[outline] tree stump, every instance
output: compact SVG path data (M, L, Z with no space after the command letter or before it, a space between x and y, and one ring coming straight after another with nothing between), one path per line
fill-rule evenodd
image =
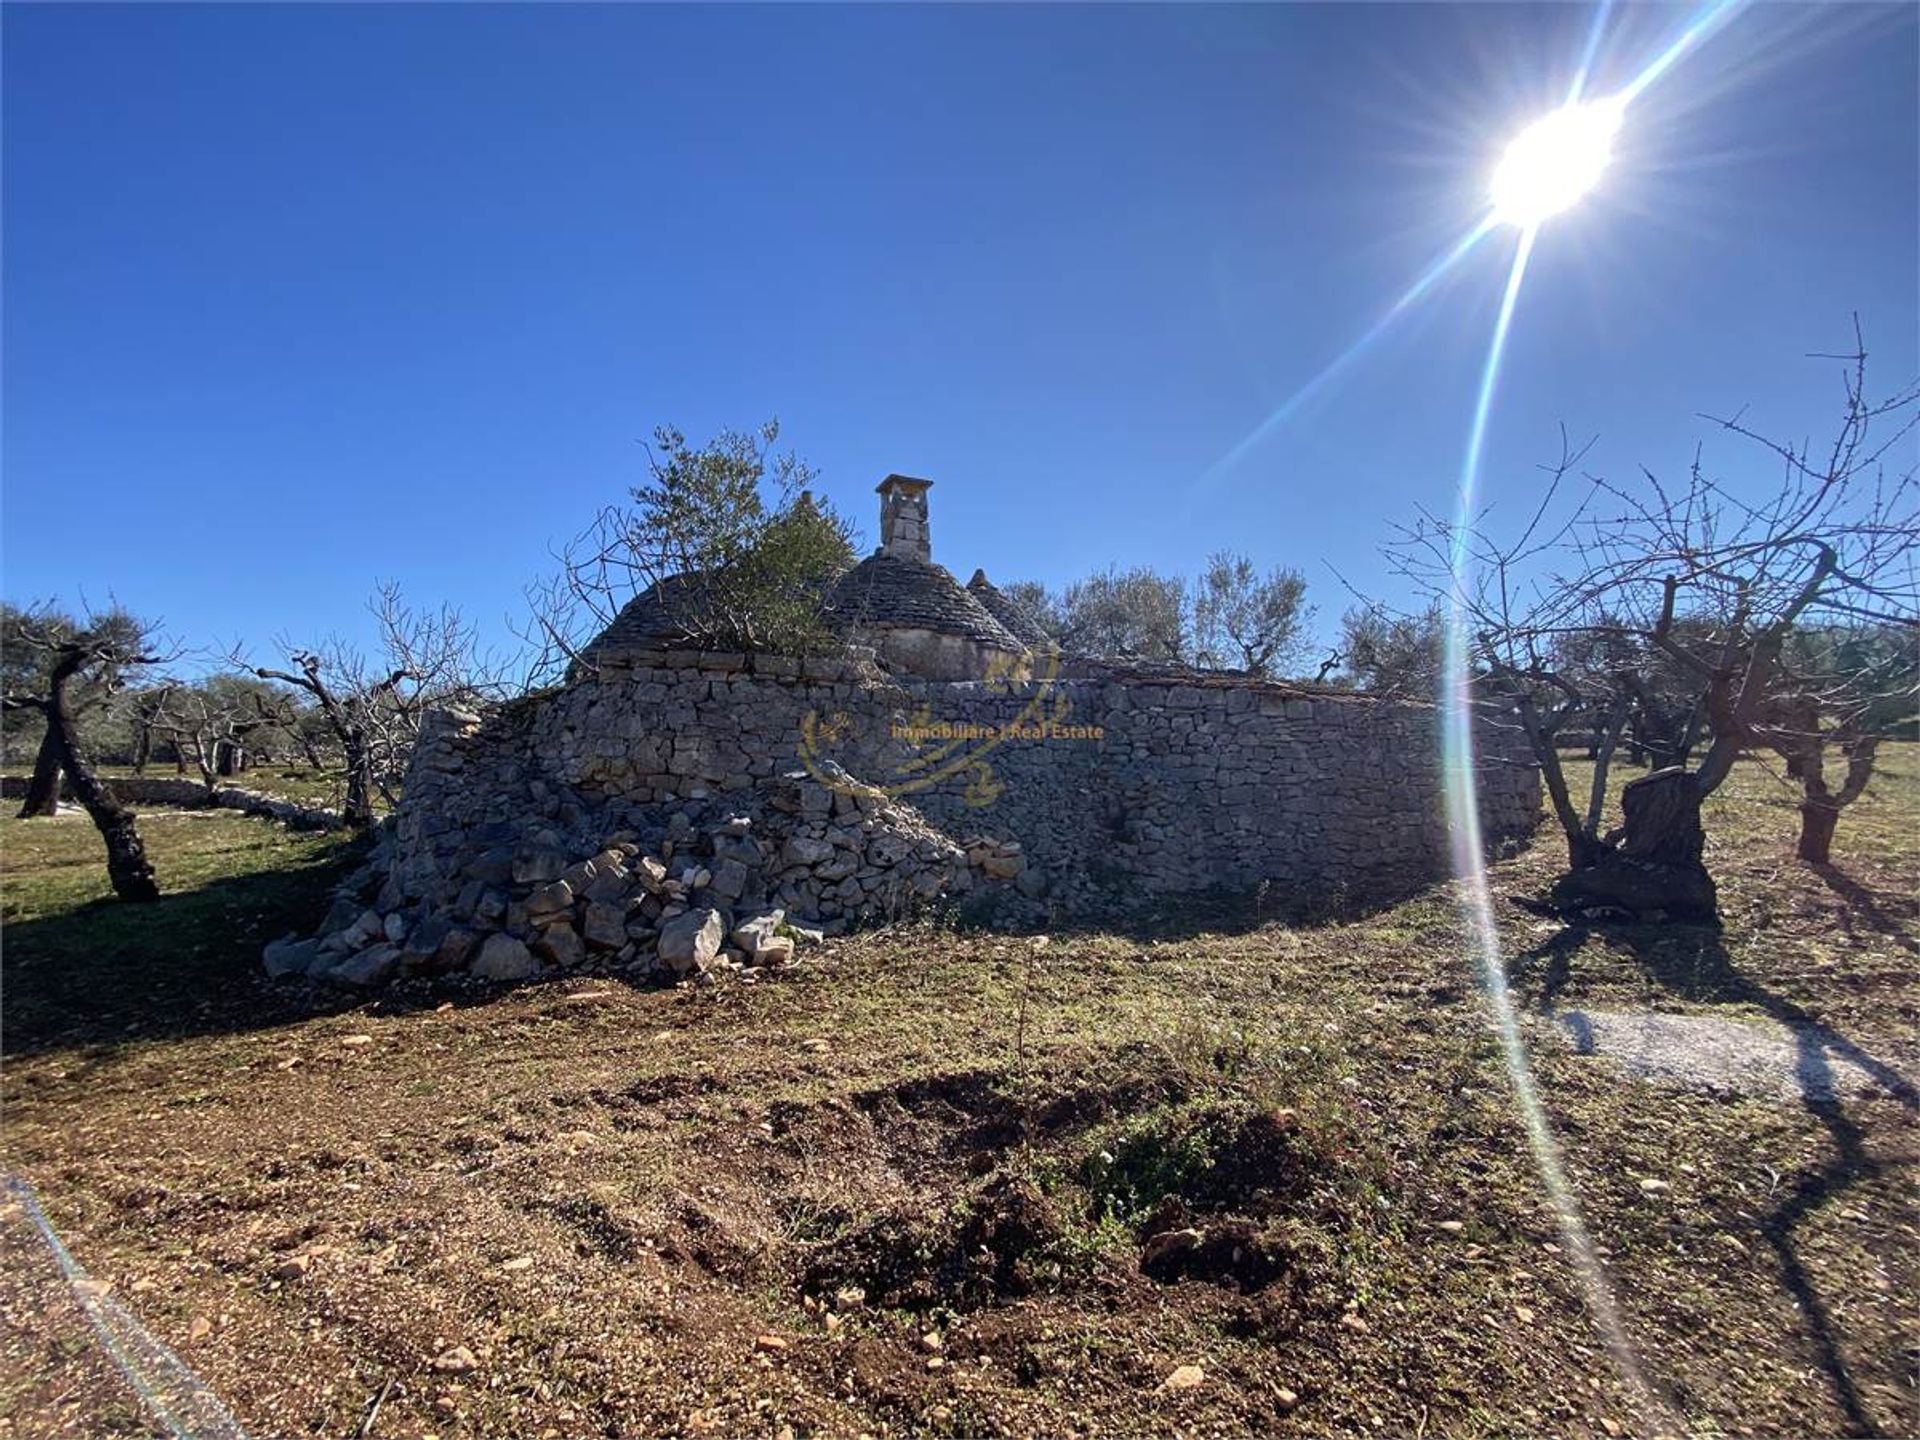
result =
M1624 835L1618 846L1561 878L1550 892L1555 903L1566 909L1615 908L1641 920L1665 918L1717 922L1717 890L1703 863L1704 833L1699 816L1701 797L1694 774L1677 767L1652 772L1629 783L1623 791Z

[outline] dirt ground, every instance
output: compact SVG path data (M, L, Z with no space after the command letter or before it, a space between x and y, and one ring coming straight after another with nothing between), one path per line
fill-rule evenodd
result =
M1919 764L1897 752L1822 871L1792 861L1790 812L1764 770L1747 766L1711 820L1727 928L1564 928L1502 902L1503 966L1571 1203L1551 1199L1446 885L1354 922L1290 925L1230 914L1164 916L1127 933L966 934L928 924L833 941L766 982L659 991L583 977L499 993L420 990L365 1003L270 987L252 959L344 864L321 838L290 839L243 817L153 821L156 861L185 886L140 923L85 895L86 832L7 821L5 1156L98 1288L203 1380L250 1433L263 1436L1118 1435L1904 1434L1916 1430L1916 1102L1907 1055L1920 1031ZM13 1204L0 1218L0 1436L156 1433ZM1870 1077L1842 1093L1759 1094L1629 1070L1569 1043L1557 1013L1660 1012L1823 1028ZM1556 860L1548 835L1494 872L1501 894L1539 889ZM1596 1247L1593 1276L1574 1264L1581 1233Z

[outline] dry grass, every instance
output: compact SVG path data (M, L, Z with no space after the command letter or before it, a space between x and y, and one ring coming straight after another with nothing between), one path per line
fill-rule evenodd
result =
M375 1436L956 1433L1595 1434L1644 1428L1592 1322L1516 1115L1446 886L1352 924L1006 938L916 926L834 943L797 973L765 984L660 992L577 979L492 997L422 994L308 1010L251 977L269 895L316 882L331 841L277 837L271 850L213 852L270 828L235 817L153 819L162 880L209 880L87 951L118 914L84 909L86 832L63 821L0 824L8 871L6 1164L32 1181L76 1253L209 1381L256 1434L355 1434L380 1393ZM1791 1106L1654 1088L1562 1047L1525 1019L1546 1104L1641 1365L1691 1430L1754 1435L1899 1431L1913 1423L1914 1112L1896 1096ZM1917 764L1897 746L1874 793L1844 819L1830 873L1791 861L1792 826L1759 767L1743 767L1712 818L1728 928L1566 932L1502 907L1516 1000L1823 1018L1869 1049L1915 1038ZM125 1399L58 1333L10 1338L0 1435L74 1433ZM1507 890L1540 884L1555 860L1548 836L1495 875ZM1142 1241L1184 1225L1206 1243L1148 1274ZM851 1284L868 1299L830 1320L816 1302ZM461 1344L477 1368L455 1375L431 1362ZM1204 1371L1195 1388L1160 1388L1187 1363Z

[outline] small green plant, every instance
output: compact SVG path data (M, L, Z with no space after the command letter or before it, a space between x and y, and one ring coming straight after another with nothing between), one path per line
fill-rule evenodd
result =
M1217 1162L1219 1147L1228 1137L1219 1112L1183 1106L1153 1110L1128 1122L1084 1162L1080 1177L1089 1197L1089 1210L1096 1220L1130 1226L1144 1221L1168 1196L1194 1194Z

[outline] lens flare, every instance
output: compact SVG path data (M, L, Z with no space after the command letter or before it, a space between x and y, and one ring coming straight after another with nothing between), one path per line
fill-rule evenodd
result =
M1472 684L1466 618L1472 563L1466 540L1478 503L1479 474L1494 394L1521 287L1538 232L1531 225L1521 230L1486 355L1461 465L1451 552L1451 594L1444 638L1440 706L1443 788L1468 943L1499 1042L1513 1094L1569 1260L1574 1267L1590 1314L1644 1421L1660 1434L1674 1428L1670 1412L1639 1366L1612 1290L1562 1163L1559 1145L1539 1098L1525 1044L1513 1007L1485 862L1477 795Z
M1612 156L1613 143L1624 116L1624 105L1612 99L1566 105L1531 125L1512 142L1492 177L1491 194L1495 218L1527 230L1574 205L1597 186Z
M1456 267L1496 226L1490 217L1471 229L1460 241L1439 257L1351 344L1290 395L1257 426L1202 474L1197 484L1206 485L1240 463L1254 448L1284 425L1308 399L1345 370L1391 328L1393 324Z
M1438 707L1445 796L1466 937L1535 1162L1592 1320L1633 1397L1643 1426L1659 1434L1681 1429L1670 1403L1641 1369L1600 1256L1592 1241L1536 1085L1508 985L1479 826L1473 731L1475 711L1465 617L1473 577L1467 525L1477 510L1481 462L1501 365L1526 271L1542 221L1566 210L1594 189L1608 167L1627 107L1737 13L1749 0L1710 0L1631 80L1609 97L1583 101L1614 2L1601 0L1564 104L1515 138L1493 174L1490 211L1460 242L1441 256L1351 344L1284 402L1201 478L1216 477L1283 426L1306 399L1349 366L1497 227L1508 224L1520 232L1479 380L1460 469L1451 560L1451 594Z

